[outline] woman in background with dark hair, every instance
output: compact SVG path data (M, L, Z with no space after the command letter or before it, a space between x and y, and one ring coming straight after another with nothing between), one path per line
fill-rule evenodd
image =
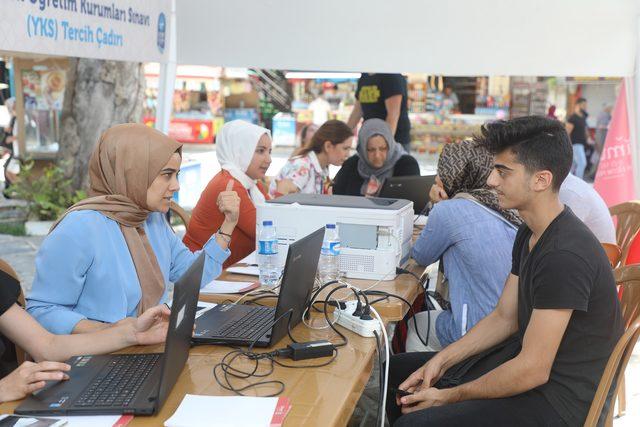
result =
M273 197L295 192L314 194L330 194L330 181L328 168L330 164L340 167L348 157L352 146L353 132L345 123L338 120L328 120L314 134L309 144L304 146L290 158L276 177L271 181L270 193Z

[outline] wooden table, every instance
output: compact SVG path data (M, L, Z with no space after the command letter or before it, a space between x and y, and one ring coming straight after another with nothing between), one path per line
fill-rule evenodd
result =
M347 424L371 374L375 357L376 347L374 338L365 338L344 329L340 329L348 339L348 345L339 348L337 359L327 366L318 368L296 369L275 366L274 371L267 379L283 381L285 389L281 395L291 399L292 408L285 420L284 426L342 426ZM234 395L217 384L213 376L213 367L230 351L230 347L216 346L198 346L191 349L188 360L170 395L158 414L152 417L135 417L130 426L161 426L177 409L185 394L214 395ZM371 288L399 295L412 303L420 291L416 279L410 275L401 275L391 281L381 281ZM401 320L408 310L407 304L395 298L379 302L373 305L386 322ZM326 339L339 343L339 337L330 329L309 329L302 323L293 328L292 335L298 341ZM164 346L149 346L128 348L124 353L162 352ZM238 295L201 295L199 299L218 303L228 299L237 300ZM224 273L219 279L224 280L254 281L255 277ZM276 386L263 386L259 389L244 392L248 395L265 395L276 390ZM328 358L296 362L285 358L284 363L301 365L320 364ZM376 281L348 279L349 282L365 290ZM0 404L0 413L11 413L20 402ZM314 313L311 320L311 326L318 327L325 324L324 317ZM411 261L407 269L420 276L423 269ZM247 380L235 380L234 385L239 386L265 379L253 379ZM283 348L292 341L286 336L273 348ZM342 290L333 294L339 297L350 295L350 291ZM250 367L249 361L239 362L238 366Z
M331 364L320 368L295 369L276 366L273 373L267 379L285 382L285 390L281 395L291 399L292 407L285 421L284 426L341 426L346 425L362 393L371 373L376 351L374 339L361 337L348 331L343 330L349 341L347 345L339 348L338 356ZM135 417L129 426L161 426L176 410L185 394L214 395L234 395L219 386L213 376L213 366L217 363L230 351L230 347L216 346L199 346L191 349L186 365L171 393L158 414L152 417ZM323 339L330 339L334 342L340 341L331 330L312 330L300 323L292 332L295 339L303 341ZM149 346L128 348L124 353L138 352L138 353L163 351L163 346ZM248 390L245 395L264 395L276 390L276 386L265 386L257 390ZM319 364L330 358L325 358L296 362L284 358L283 362L295 365ZM19 402L0 404L0 413L12 413ZM313 316L311 326L321 326L324 322L324 317ZM291 342L287 336L273 348L281 348ZM239 386L248 382L237 379L233 384ZM248 362L233 366L250 366ZM251 382L265 380L252 378Z

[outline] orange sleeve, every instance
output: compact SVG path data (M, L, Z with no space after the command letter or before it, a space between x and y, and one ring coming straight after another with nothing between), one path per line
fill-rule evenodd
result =
M256 236L256 208L247 191L237 180L234 189L238 194L240 198L239 220L237 226L241 231L247 235L250 239L255 240Z
M209 183L202 193L196 205L193 210L188 229L183 241L188 248L193 251L202 249L203 246L222 224L224 217L217 207L216 203L218 195L224 188L222 182L226 187L226 182L223 177L216 175Z
M247 190L226 171L222 171L212 179L203 192L196 206L193 211L188 229L183 241L187 247L193 251L201 249L208 240L218 229L224 221L224 216L218 209L216 205L218 194L226 189L227 184L230 179L234 181L233 189L238 195L240 199L239 220L235 230L232 234L232 241L231 245L232 251L244 249L244 246L253 247L256 237L256 209ZM268 199L262 186L258 183L258 188ZM246 256L248 253L241 256Z

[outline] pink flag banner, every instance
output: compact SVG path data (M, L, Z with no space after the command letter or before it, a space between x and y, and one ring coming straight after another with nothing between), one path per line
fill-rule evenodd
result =
M594 182L594 188L601 196L609 207L624 202L635 199L634 176L633 172L629 122L625 82L621 86L615 106Z

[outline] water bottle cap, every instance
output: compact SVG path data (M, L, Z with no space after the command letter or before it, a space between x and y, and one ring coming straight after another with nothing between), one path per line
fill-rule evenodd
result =
M274 223L270 220L265 220L267 221L263 221L263 226L272 226L273 224Z
M334 224L326 224L326 228L329 229L335 229L336 227L336 225Z

